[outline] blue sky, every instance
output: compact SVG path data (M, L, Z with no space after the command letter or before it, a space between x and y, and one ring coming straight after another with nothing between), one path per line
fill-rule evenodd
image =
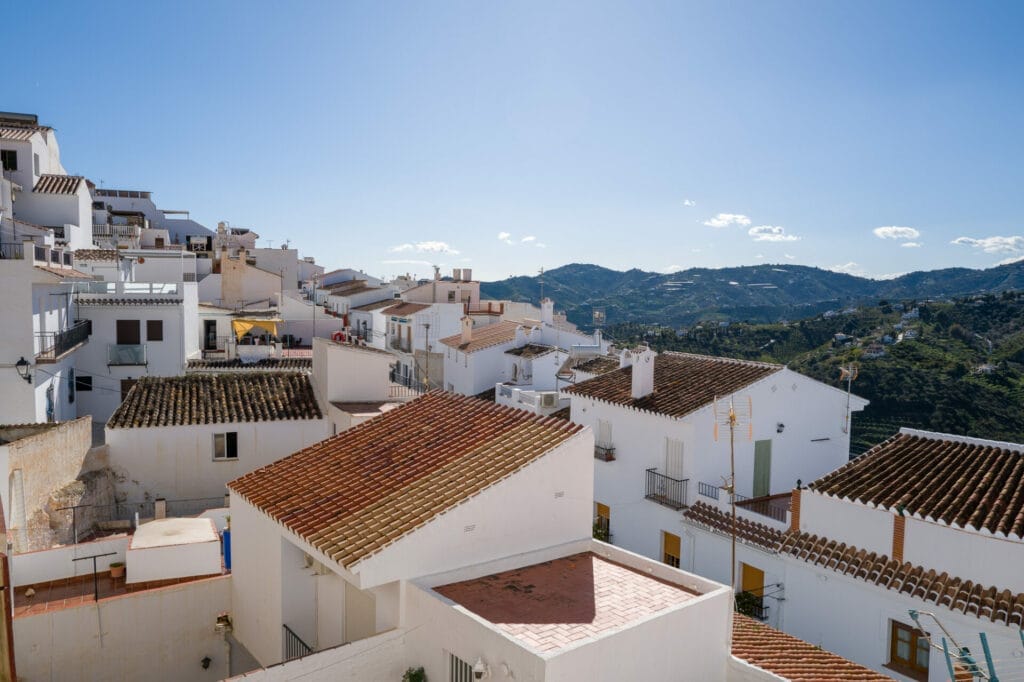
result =
M7 68L0 109L33 112L58 131L65 167L107 187L151 190L161 208L186 209L210 227L220 220L253 229L276 245L286 239L325 266L358 266L373 274L428 273L430 265L473 268L477 278L495 279L574 262L662 271L683 267L796 262L875 276L949 266L985 267L1024 255L1020 207L1023 172L1024 49L1017 36L1024 14L1020 3L860 2L547 3L187 2L171 3L19 3L5 8Z

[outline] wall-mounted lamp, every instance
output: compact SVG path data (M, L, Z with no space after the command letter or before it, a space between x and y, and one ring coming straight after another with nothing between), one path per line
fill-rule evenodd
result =
M781 422L780 422L776 424L777 433L781 433L783 432L785 428L785 424Z
M200 662L203 669L208 669L212 661L212 660L209 656L205 656Z
M19 376L29 383L32 382L30 371L31 366L29 362L22 356L15 364Z
M474 677L477 680L484 679L489 677L489 668L480 657L478 658L472 669Z

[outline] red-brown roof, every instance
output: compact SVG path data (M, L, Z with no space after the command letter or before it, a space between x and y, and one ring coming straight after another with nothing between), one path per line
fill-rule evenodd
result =
M572 365L572 369L595 375L596 376L605 374L616 370L620 368L620 362L618 358L606 356L599 356Z
M392 316L407 316L423 310L429 308L431 304L422 304L416 303L402 302L398 304L388 308L383 311L384 314Z
M33 189L33 193L41 193L71 195L77 193L80 186L86 179L81 176L75 176L52 174L42 174Z
M733 614L732 655L787 680L817 682L829 681L840 682L871 682L892 681L891 677L878 673L805 641L782 632L741 614Z
M513 321L502 321L494 324L472 329L472 339L467 343L462 343L461 333L440 339L440 343L467 353L471 353L497 345L514 341L517 328L521 325Z
M580 426L454 394L433 392L227 484L229 488L338 563L350 567L492 485L518 471L579 432Z
M581 642L597 638L693 600L695 595L681 587L586 552L525 567L434 588L437 592L490 622L504 633L540 652L557 651Z
M744 542L755 545L773 552L777 547L782 538L783 532L764 524L753 521L741 516L737 516L736 523L737 538ZM720 534L731 535L732 529L732 516L699 501L692 505L684 512L684 516L690 521L707 529Z
M565 393L587 397L614 404L631 407L672 417L682 417L713 402L717 397L726 396L784 369L782 365L680 353L663 353L656 356L654 372L654 392L640 399L633 399L631 393L632 367L621 368L564 389Z
M1009 444L996 444L946 435L904 430L848 464L812 483L810 487L818 492L894 510L902 506L907 513L955 525L1020 537L1024 536L1024 455Z
M386 299L384 300L353 307L352 306L351 311L359 311L368 312L377 310L395 305L394 299Z

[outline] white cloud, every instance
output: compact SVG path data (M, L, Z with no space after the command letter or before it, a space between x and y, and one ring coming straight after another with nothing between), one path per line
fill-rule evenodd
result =
M780 226L763 225L750 228L747 233L756 241L773 242L789 242L798 241L800 237L790 234L786 234L784 228Z
M997 263L997 265L1007 265L1019 262L1024 260L1024 256L1013 256L1002 260Z
M696 201L694 200L688 199L684 199L683 204L686 207L692 207L696 206Z
M1010 254L1024 251L1024 237L1018 236L1003 237L1001 236L993 236L979 239L967 237L961 237L954 239L951 243L957 245L965 245L974 248L980 249L986 253L997 254Z
M860 276L864 276L865 273L858 263L850 261L844 264L839 264L830 266L826 269L836 272Z
M916 239L921 235L920 231L912 227L900 226L884 226L875 228L873 232L875 236L881 239L900 240L911 240Z
M547 248L547 245L543 243L538 242L534 245L538 248Z
M499 241L509 245L513 244L511 237L511 233L504 231L498 233L497 237Z
M923 245L919 242L908 241L900 244L901 248L919 248Z
M422 265L428 267L432 266L430 262L423 260L401 259L389 259L380 261L380 263L390 265Z
M683 266L674 264L667 267L664 272L667 273L672 273L677 272L683 269Z
M795 256L794 256L790 254L784 254L784 258L785 258L792 261L793 260L795 260Z
M754 258L757 259L764 259L765 257L764 255L759 253L760 254L756 254Z
M707 220L702 224L716 228L722 228L734 225L747 226L751 224L751 219L745 215L739 214L719 213L714 217Z
M416 252L423 253L433 253L457 255L459 251L452 248L445 242L437 241L424 241L413 244L411 243L405 243L389 248L389 252L396 253Z
M529 235L531 236L526 236L521 239L521 242L524 243L532 242L536 240L535 236Z

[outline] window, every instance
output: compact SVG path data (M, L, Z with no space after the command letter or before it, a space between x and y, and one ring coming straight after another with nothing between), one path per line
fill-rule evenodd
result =
M593 532L593 537L604 542L610 542L612 537L610 531L610 507L604 504L595 502L595 516Z
M662 562L674 568L680 568L681 544L680 537L676 535L663 531L662 534Z
M0 164L3 170L12 171L18 171L17 150L0 150Z
M448 302L454 302L456 299L456 292L454 291L449 291L447 297L448 295Z
M141 343L140 324L140 320L116 320L116 343L119 345L137 345Z
M74 368L69 368L68 373L68 403L74 403L75 399L75 373Z
M669 477L680 481L684 478L683 473L684 453L682 440L667 438L665 440L665 474Z
M474 682L474 677L472 665L462 660L453 654L449 652L449 682Z
M914 627L895 621L891 621L890 646L890 656L889 665L919 680L928 680L928 675L930 648L928 641L924 633Z
M237 449L237 432L227 432L213 435L213 460L218 461L237 460L238 456Z
M38 154L33 154L33 163L34 173L36 176L40 175L40 162Z
M148 320L146 324L147 328L147 341L163 341L163 320Z
M93 391L93 376L83 376L79 375L75 377L75 391Z

